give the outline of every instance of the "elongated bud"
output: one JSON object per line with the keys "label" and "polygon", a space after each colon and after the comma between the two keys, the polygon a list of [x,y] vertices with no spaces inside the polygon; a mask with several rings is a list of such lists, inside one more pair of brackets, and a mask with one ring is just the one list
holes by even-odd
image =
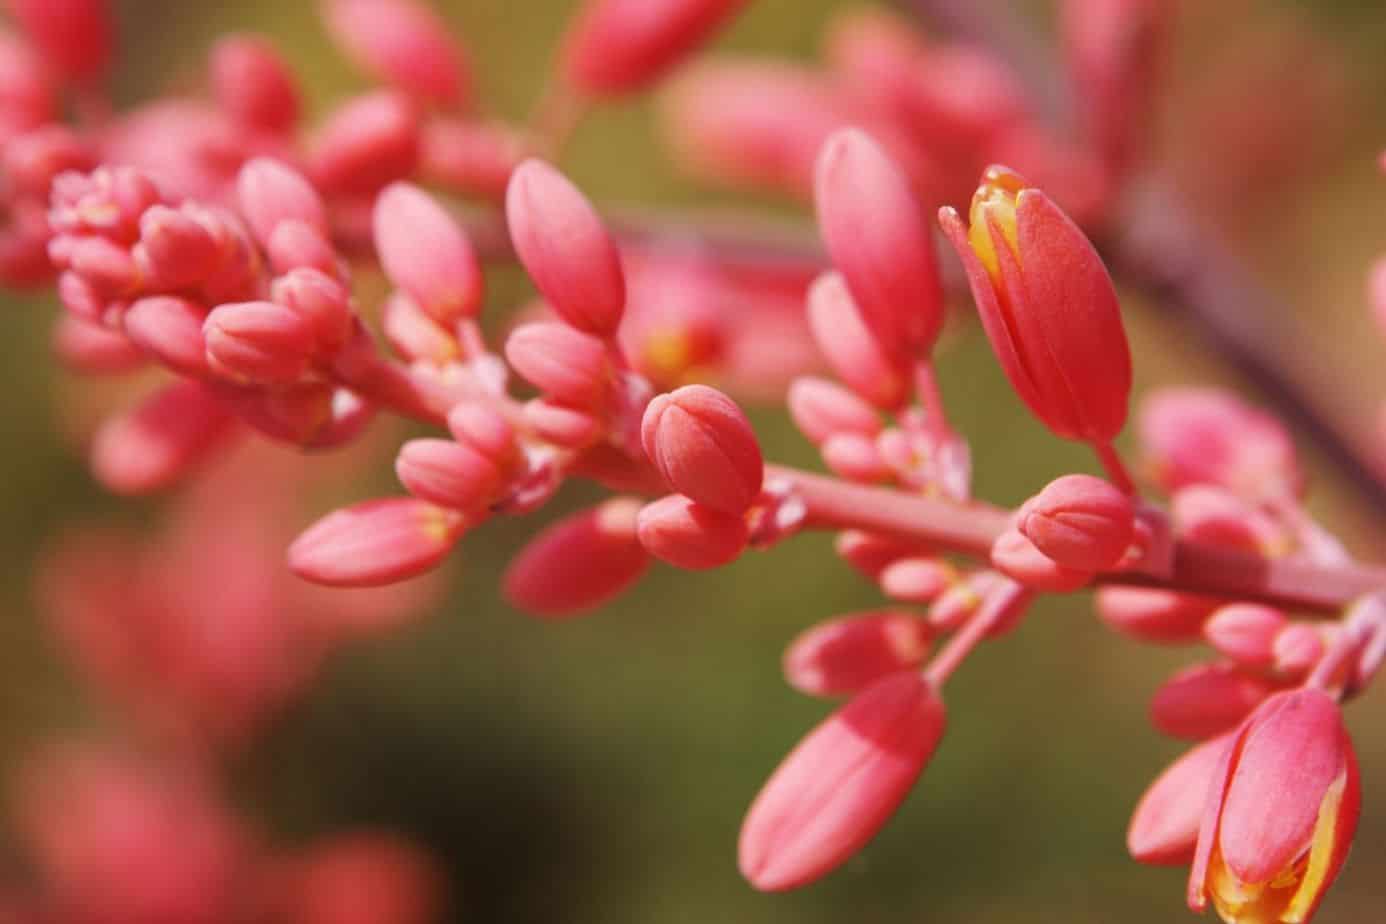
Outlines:
{"label": "elongated bud", "polygon": [[744,6],[747,0],[587,0],[569,29],[565,44],[563,67],[565,78],[581,91],[598,97],[638,91],[659,79],[702,44],[722,25]]}
{"label": "elongated bud", "polygon": [[806,736],[777,768],[754,801],[743,824],[739,842],[739,863],[742,874],[760,891],[784,891],[810,883],[837,868],[873,838],[912,789],[942,737],[946,723],[945,708],[935,692],[915,671],[886,676],[852,699]]}
{"label": "elongated bud", "polygon": [[1102,621],[1115,631],[1143,641],[1170,644],[1186,643],[1200,640],[1205,620],[1223,603],[1219,599],[1161,589],[1118,587],[1101,587],[1096,594],[1097,609]]}
{"label": "elongated bud", "polygon": [[882,424],[875,410],[856,394],[832,382],[815,377],[802,377],[792,382],[788,395],[789,410],[798,428],[813,442],[820,445],[836,434],[849,433],[872,437],[880,431]]}
{"label": "elongated bud", "polygon": [[1219,608],[1208,620],[1202,629],[1209,644],[1225,657],[1247,667],[1262,667],[1270,665],[1274,659],[1274,647],[1277,635],[1286,627],[1288,620],[1284,613],[1274,607],[1251,603],[1235,603]]}
{"label": "elongated bud", "polygon": [[591,446],[602,438],[604,430],[603,422],[597,417],[585,411],[542,399],[534,399],[524,405],[523,414],[526,422],[540,438],[559,446],[572,449],[583,449]]}
{"label": "elongated bud", "polygon": [[1152,475],[1168,492],[1199,483],[1219,486],[1254,501],[1290,499],[1302,493],[1304,481],[1289,434],[1273,416],[1249,406],[1230,392],[1212,388],[1165,388],[1154,393],[1144,401],[1139,417],[1140,434]]}
{"label": "elongated bud", "polygon": [[870,136],[858,129],[847,129],[834,134],[823,147],[816,169],[815,198],[820,228],[831,259],[842,274],[868,327],[887,351],[902,351],[911,358],[928,356],[943,325],[943,302],[932,238],[906,176]]}
{"label": "elongated bud", "polygon": [[737,559],[748,546],[749,530],[744,516],[723,513],[698,503],[682,495],[670,495],[645,506],[640,512],[636,528],[640,542],[648,552],[666,563],[688,570],[705,570],[723,566]]}
{"label": "elongated bud", "polygon": [[1278,694],[1265,702],[1240,726],[1232,743],[1224,749],[1210,785],[1189,880],[1188,899],[1191,909],[1202,911],[1210,899],[1225,921],[1262,921],[1271,924],[1303,924],[1310,921],[1345,860],[1355,834],[1360,808],[1360,781],[1355,753],[1342,721],[1340,707],[1324,690],[1308,687]]}
{"label": "elongated bud", "polygon": [[514,429],[501,412],[485,402],[477,401],[466,401],[455,406],[448,415],[447,426],[457,442],[470,447],[504,470],[513,466],[518,459],[519,449]]}
{"label": "elongated bud", "polygon": [[283,222],[292,221],[302,222],[326,238],[329,231],[325,207],[316,191],[306,178],[286,164],[269,158],[256,158],[242,168],[237,179],[237,195],[241,212],[258,242],[267,246],[275,229]]}
{"label": "elongated bud", "polygon": [[1323,629],[1302,623],[1295,623],[1287,626],[1275,636],[1271,650],[1272,667],[1277,674],[1285,678],[1301,678],[1308,674],[1324,655],[1327,649]]}
{"label": "elongated bud", "polygon": [[1136,861],[1149,865],[1184,866],[1193,858],[1210,785],[1224,752],[1231,746],[1233,736],[1229,733],[1206,741],[1187,752],[1162,772],[1142,796],[1133,814],[1127,833],[1127,850]]}
{"label": "elongated bud", "polygon": [[275,280],[272,287],[273,300],[291,310],[304,319],[311,330],[319,350],[322,354],[331,354],[343,347],[351,337],[354,319],[349,290],[336,278],[314,268],[298,267]]}
{"label": "elongated bud", "polygon": [[908,557],[891,563],[882,570],[877,579],[883,592],[893,600],[912,603],[930,603],[957,581],[957,572],[949,562],[940,558]]}
{"label": "elongated bud", "polygon": [[816,696],[831,696],[859,692],[889,674],[920,667],[928,654],[932,631],[926,622],[906,612],[885,611],[850,614],[820,623],[803,632],[790,643],[783,658],[784,673],[790,685],[801,692]]}
{"label": "elongated bud", "polygon": [[213,48],[210,61],[210,74],[213,92],[222,108],[239,122],[274,133],[287,132],[296,126],[300,115],[301,103],[297,82],[283,58],[266,40],[256,36],[237,35],[221,39]]}
{"label": "elongated bud", "polygon": [[811,287],[808,298],[808,318],[815,340],[838,376],[854,391],[882,410],[896,410],[908,399],[910,384],[909,370],[897,353],[887,352],[867,327],[840,274],[828,273],[818,278]]}
{"label": "elongated bud", "polygon": [[1116,565],[1126,554],[1134,538],[1135,510],[1132,498],[1104,480],[1086,475],[1069,475],[1058,478],[1023,506],[1017,528],[1046,556],[1064,567],[1087,571],[1103,571]]}
{"label": "elongated bud", "polygon": [[930,550],[916,543],[908,543],[889,537],[857,530],[848,530],[839,534],[835,542],[835,550],[848,564],[867,577],[874,579],[891,563],[900,559],[913,556],[927,556]]}
{"label": "elongated bud", "polygon": [[648,569],[650,558],[636,536],[637,515],[642,505],[634,499],[619,497],[561,520],[540,533],[509,565],[502,580],[505,596],[513,606],[543,618],[566,618],[586,612],[612,600],[631,587]]}
{"label": "elongated bud", "polygon": [[115,25],[106,0],[9,0],[7,7],[25,32],[43,52],[46,61],[67,80],[79,83],[93,82],[104,76],[109,67],[115,44]]}
{"label": "elongated bud", "polygon": [[940,211],[940,222],[963,263],[986,333],[1011,384],[1030,408],[1057,436],[1108,445],[1126,422],[1131,384],[1131,358],[1114,286],[1098,254],[1079,228],[1044,194],[1004,167],[989,167],[973,199],[969,229],[951,207]]}
{"label": "elongated bud", "polygon": [[146,399],[133,410],[106,422],[96,434],[90,450],[90,462],[94,476],[109,490],[122,495],[146,494],[168,487],[201,463],[229,432],[232,419],[220,402],[197,382],[184,380],[170,385]]}
{"label": "elongated bud", "polygon": [[417,305],[441,324],[450,325],[460,320],[475,317],[480,308],[482,293],[482,277],[471,244],[454,219],[428,194],[411,184],[397,183],[386,189],[376,202],[373,223],[376,246],[382,265],[392,282],[411,296]]}
{"label": "elongated bud", "polygon": [[672,489],[710,508],[732,515],[742,515],[759,496],[763,478],[764,464],[758,442],[747,418],[734,401],[710,386],[692,385],[655,398],[646,408],[641,429],[641,439],[647,456]]}
{"label": "elongated bud", "polygon": [[447,23],[430,8],[417,0],[327,0],[323,5],[324,18],[334,39],[355,64],[371,75],[420,100],[448,107],[466,106],[471,93],[471,74],[462,48],[451,36]]}
{"label": "elongated bud", "polygon": [[594,407],[602,403],[613,387],[612,371],[606,347],[601,341],[560,322],[538,322],[523,325],[513,330],[504,347],[506,359],[520,375],[560,402],[582,408]]}
{"label": "elongated bud", "polygon": [[997,571],[1030,588],[1056,593],[1069,592],[1087,585],[1095,575],[1092,571],[1065,567],[1047,556],[1027,537],[1016,528],[1009,528],[993,542],[990,557],[991,564]]}
{"label": "elongated bud", "polygon": [[[66,367],[75,372],[92,375],[116,375],[139,368],[146,360],[145,352],[128,337],[68,315],[61,315],[55,322],[52,337],[52,347],[55,357]],[[196,354],[202,356],[199,321],[196,328],[199,335]]]}
{"label": "elongated bud", "polygon": [[226,258],[225,246],[207,227],[186,212],[163,206],[154,206],[145,212],[140,221],[141,234],[139,242],[133,250],[133,257],[141,272],[146,286],[165,291],[183,289],[205,281],[217,271]]}
{"label": "elongated bud", "polygon": [[328,514],[303,532],[288,549],[289,565],[297,575],[315,583],[343,587],[368,587],[394,583],[434,569],[452,549],[465,529],[465,520],[460,514],[414,498],[390,498],[363,502]]}
{"label": "elongated bud", "polygon": [[1229,663],[1198,664],[1181,670],[1164,683],[1152,699],[1149,712],[1152,723],[1161,732],[1172,737],[1194,740],[1209,738],[1235,728],[1255,707],[1275,691],[1274,685],[1266,679],[1243,671]]}
{"label": "elongated bud", "polygon": [[896,473],[880,450],[878,441],[855,433],[839,433],[828,438],[821,447],[821,453],[825,463],[834,473],[845,479],[866,483],[883,482],[892,478]]}
{"label": "elongated bud", "polygon": [[501,482],[501,472],[493,462],[471,447],[444,439],[417,439],[406,442],[396,458],[395,469],[400,481],[412,495],[442,506],[465,512],[482,508],[492,499]]}
{"label": "elongated bud", "polygon": [[395,93],[380,91],[351,100],[339,107],[317,131],[308,158],[309,172],[318,188],[327,193],[365,196],[374,194],[391,183],[412,175],[418,164],[420,153],[420,126],[418,112],[408,99]]}
{"label": "elongated bud", "polygon": [[207,317],[203,327],[208,359],[212,368],[238,382],[254,384],[290,384],[299,380],[307,370],[313,347],[314,329],[304,317],[290,308],[271,302],[231,303],[217,307]]}
{"label": "elongated bud", "polygon": [[544,298],[568,324],[597,337],[611,337],[620,323],[626,300],[625,279],[619,254],[599,215],[579,190],[559,172],[543,161],[532,159],[521,164],[511,178],[506,196],[506,214],[512,241],[522,263]]}
{"label": "elongated bud", "polygon": [[429,120],[422,129],[421,171],[428,182],[465,196],[497,201],[504,200],[509,179],[526,154],[528,140],[518,127],[502,122],[484,122],[471,118],[438,117]]}
{"label": "elongated bud", "polygon": [[455,361],[460,355],[459,341],[442,325],[425,313],[413,300],[403,293],[396,292],[387,299],[382,308],[381,326],[384,337],[399,356],[410,361],[424,361],[440,365]]}
{"label": "elongated bud", "polygon": [[186,299],[173,296],[153,296],[137,300],[124,314],[123,323],[125,333],[134,344],[168,368],[182,375],[205,378],[211,371],[207,357],[203,327],[207,312],[204,306]]}

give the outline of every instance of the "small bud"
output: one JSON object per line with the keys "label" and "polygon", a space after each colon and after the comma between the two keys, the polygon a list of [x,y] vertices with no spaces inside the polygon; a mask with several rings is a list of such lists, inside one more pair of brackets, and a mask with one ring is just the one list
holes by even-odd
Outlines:
{"label": "small bud", "polygon": [[816,170],[815,199],[821,231],[831,259],[843,276],[865,323],[886,351],[900,352],[911,359],[927,357],[943,325],[943,301],[932,238],[906,176],[871,137],[858,129],[845,129],[833,135],[823,147]]}
{"label": "small bud", "polygon": [[132,304],[123,316],[123,328],[132,343],[176,373],[193,377],[207,377],[211,371],[208,363],[203,327],[207,312],[204,306],[186,299],[173,296],[153,296],[140,299]]}
{"label": "small bud", "polygon": [[507,567],[503,580],[504,595],[513,606],[543,618],[554,619],[571,617],[605,604],[631,587],[647,570],[650,558],[636,536],[637,515],[642,505],[634,499],[618,497],[557,522],[535,537]]}
{"label": "small bud", "polygon": [[472,246],[454,219],[428,194],[412,184],[396,183],[385,190],[376,201],[373,222],[375,243],[385,273],[395,285],[404,290],[427,313],[444,326],[475,317],[480,309],[482,294],[482,277]]}
{"label": "small bud", "polygon": [[1102,621],[1115,631],[1146,642],[1177,644],[1197,641],[1201,638],[1203,626],[1208,618],[1223,602],[1219,599],[1161,589],[1108,586],[1100,588],[1096,595],[1097,610]]}
{"label": "small bud", "polygon": [[141,237],[133,253],[148,286],[165,291],[183,289],[205,281],[217,272],[225,258],[222,243],[205,226],[183,211],[163,206],[154,206],[146,211],[140,221]]}
{"label": "small bud", "polygon": [[208,314],[203,326],[208,360],[212,368],[238,382],[254,384],[290,384],[299,380],[307,370],[313,347],[314,330],[307,319],[292,309],[272,302],[261,301],[221,305]]}
{"label": "small bud", "polygon": [[1069,475],[1058,478],[1023,506],[1017,528],[1046,556],[1062,566],[1077,570],[1097,572],[1112,568],[1125,556],[1134,538],[1135,509],[1131,498],[1104,480],[1086,475]]}
{"label": "small bud", "polygon": [[953,208],[940,211],[940,222],[963,263],[986,333],[1011,384],[1030,408],[1057,436],[1108,445],[1126,422],[1131,381],[1131,358],[1114,286],[1098,254],[1080,229],[1044,193],[1003,167],[989,167],[972,201],[969,229]]}
{"label": "small bud", "polygon": [[706,570],[723,566],[737,559],[746,548],[749,540],[748,527],[744,516],[722,513],[700,504],[682,495],[670,495],[645,506],[639,514],[637,529],[639,540],[648,552],[666,563],[688,570]]}
{"label": "small bud", "polygon": [[472,447],[444,439],[416,439],[405,442],[396,459],[395,468],[399,480],[412,495],[442,506],[465,512],[477,510],[486,506],[493,498],[502,480],[502,474],[495,464]]}
{"label": "small bud", "polygon": [[911,557],[896,560],[884,568],[877,579],[882,591],[893,600],[911,603],[927,603],[932,601],[957,581],[957,571],[945,559]]}
{"label": "small bud", "polygon": [[532,159],[520,165],[511,178],[506,196],[506,215],[512,240],[519,258],[542,295],[565,322],[596,337],[611,337],[620,323],[626,300],[626,287],[620,256],[599,215],[579,190],[565,176],[543,161]]}
{"label": "small bud", "polygon": [[888,353],[867,327],[841,276],[836,273],[827,273],[817,279],[808,292],[808,319],[816,342],[837,375],[855,392],[882,410],[897,411],[909,397],[911,381],[907,364],[900,359],[898,353]]}
{"label": "small bud", "polygon": [[880,450],[879,441],[854,433],[838,433],[828,438],[821,447],[821,453],[825,463],[834,473],[845,479],[866,483],[884,482],[889,480],[896,474]]}
{"label": "small bud", "polygon": [[889,674],[920,667],[928,654],[932,633],[926,622],[906,612],[883,611],[845,615],[813,626],[796,637],[786,650],[783,661],[785,676],[790,685],[801,692],[815,696],[831,696],[859,692]]}
{"label": "small bud", "polygon": [[542,399],[535,399],[525,404],[523,411],[525,421],[540,438],[555,445],[571,449],[584,449],[596,443],[603,436],[604,426],[601,420],[586,412]]}
{"label": "small bud", "polygon": [[840,708],[802,740],[774,772],[752,804],[742,826],[739,844],[740,872],[760,891],[787,891],[815,881],[841,865],[874,837],[910,792],[941,739],[947,722],[943,704],[931,686],[912,670],[881,679]]}
{"label": "small bud", "polygon": [[646,409],[641,428],[641,440],[647,456],[672,489],[710,508],[732,515],[741,515],[754,503],[762,487],[764,464],[757,438],[742,410],[731,399],[709,386],[691,385],[653,399]]}
{"label": "small bud", "polygon": [[1285,678],[1301,678],[1308,674],[1324,656],[1326,647],[1323,631],[1318,627],[1301,623],[1295,623],[1287,626],[1275,636],[1271,649],[1271,662],[1276,673]]}
{"label": "small bud", "polygon": [[284,275],[298,268],[311,268],[331,276],[344,276],[341,261],[331,241],[320,231],[303,221],[291,219],[278,222],[264,245],[273,272],[277,275]]}
{"label": "small bud", "polygon": [[1150,707],[1150,718],[1155,727],[1164,734],[1177,738],[1200,740],[1224,733],[1236,727],[1260,703],[1275,691],[1274,685],[1264,678],[1244,672],[1228,662],[1194,665],[1179,671],[1163,684],[1153,697]]}
{"label": "small bud", "polygon": [[348,289],[337,279],[313,268],[301,267],[292,270],[275,280],[272,287],[272,300],[298,314],[308,324],[320,352],[329,355],[341,349],[351,337],[355,318]]}
{"label": "small bud", "polygon": [[1011,528],[1001,534],[993,544],[990,557],[991,564],[997,571],[1030,588],[1056,593],[1070,592],[1085,586],[1095,577],[1092,571],[1069,568],[1059,564],[1039,550],[1034,543],[1017,529]]}
{"label": "small bud", "polygon": [[197,382],[184,380],[170,385],[146,399],[134,409],[106,422],[94,437],[90,450],[90,462],[95,478],[111,492],[123,495],[147,494],[168,487],[201,463],[229,432],[232,420],[221,403]]}
{"label": "small bud", "polygon": [[873,438],[882,427],[879,416],[872,407],[854,393],[832,382],[816,377],[801,377],[792,382],[788,395],[788,405],[795,424],[813,442],[820,445],[837,433],[850,433]]}
{"label": "small bud", "polygon": [[537,322],[518,326],[508,337],[504,348],[506,359],[519,374],[559,402],[581,408],[596,407],[603,402],[613,387],[612,370],[605,345],[599,340],[559,322]]}
{"label": "small bud", "polygon": [[274,231],[282,222],[295,221],[304,223],[325,238],[329,230],[325,208],[317,192],[301,174],[281,162],[268,158],[258,158],[243,166],[237,178],[237,195],[240,209],[257,241],[267,246]]}
{"label": "small bud", "polygon": [[[89,323],[68,315],[57,317],[53,330],[52,348],[58,360],[73,371],[91,375],[116,375],[136,369],[147,361],[144,352],[130,339],[116,332]],[[197,356],[203,355],[199,338]],[[196,327],[200,338],[200,321]]]}
{"label": "small bud", "polygon": [[1163,771],[1144,793],[1133,814],[1127,834],[1128,851],[1137,862],[1152,865],[1184,866],[1192,861],[1209,788],[1223,754],[1231,746],[1233,735],[1229,733],[1208,740],[1188,751]]}
{"label": "small bud", "polygon": [[379,91],[349,101],[339,107],[317,131],[308,157],[309,173],[317,187],[327,194],[370,196],[392,183],[412,175],[417,166],[420,152],[419,114],[409,100],[395,93]]}
{"label": "small bud", "polygon": [[210,74],[213,93],[222,108],[238,121],[246,125],[273,133],[287,133],[297,125],[301,104],[297,81],[283,58],[270,43],[259,37],[246,35],[234,35],[222,39],[213,47],[210,60]]}
{"label": "small bud", "polygon": [[430,8],[417,0],[329,0],[324,5],[324,17],[334,39],[351,60],[369,74],[422,101],[449,107],[465,106],[471,93],[471,74],[462,48],[452,37],[447,23]]}
{"label": "small bud", "polygon": [[1210,645],[1222,655],[1243,666],[1255,668],[1269,666],[1274,658],[1274,647],[1277,635],[1286,627],[1288,621],[1284,613],[1273,607],[1252,603],[1234,603],[1220,608],[1208,619],[1203,628],[1204,636]]}
{"label": "small bud", "polygon": [[474,449],[503,470],[510,468],[519,458],[519,449],[514,429],[503,414],[487,403],[480,401],[465,401],[453,407],[448,416],[447,425],[455,440]]}
{"label": "small bud", "polygon": [[573,86],[595,97],[635,92],[652,84],[688,56],[746,4],[747,0],[587,0],[570,27],[564,45],[563,72]]}
{"label": "small bud", "polygon": [[343,587],[368,587],[394,583],[436,568],[462,535],[466,521],[460,514],[414,498],[390,498],[363,502],[328,514],[299,535],[288,550],[290,568],[301,577],[314,583]]}

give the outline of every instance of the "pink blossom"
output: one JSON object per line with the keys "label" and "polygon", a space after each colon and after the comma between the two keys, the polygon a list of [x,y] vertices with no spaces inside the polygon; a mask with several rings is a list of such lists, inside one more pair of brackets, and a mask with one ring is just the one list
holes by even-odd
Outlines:
{"label": "pink blossom", "polygon": [[212,50],[209,65],[212,90],[220,105],[239,121],[249,126],[275,133],[288,132],[296,126],[300,115],[301,103],[297,81],[284,59],[270,43],[254,35],[232,35],[219,40]]}
{"label": "pink blossom", "polygon": [[387,188],[376,201],[373,220],[375,242],[382,265],[393,283],[411,296],[419,307],[442,324],[451,324],[463,319],[474,318],[479,311],[483,292],[481,273],[473,250],[464,232],[439,204],[419,188],[399,182]]}
{"label": "pink blossom", "polygon": [[637,539],[637,516],[642,504],[632,499],[619,497],[564,519],[541,532],[509,565],[502,580],[506,597],[514,606],[544,618],[564,618],[583,613],[613,599],[634,584],[648,569],[649,556]]}
{"label": "pink blossom", "polygon": [[416,499],[392,498],[364,502],[331,513],[300,534],[289,549],[289,563],[293,571],[309,581],[335,586],[354,587],[388,584],[434,569],[455,545],[467,524],[459,514]]}
{"label": "pink blossom", "polygon": [[1127,834],[1128,851],[1134,859],[1144,864],[1182,866],[1192,861],[1209,788],[1219,762],[1232,742],[1232,733],[1207,740],[1188,751],[1163,771],[1142,796],[1132,816]]}
{"label": "pink blossom", "polygon": [[705,570],[723,566],[737,559],[747,547],[749,534],[745,517],[719,512],[680,495],[669,495],[641,508],[637,524],[637,534],[641,544],[650,554],[674,566],[689,570]]}
{"label": "pink blossom", "polygon": [[893,673],[920,667],[928,654],[932,633],[928,623],[906,612],[882,611],[844,615],[818,624],[799,634],[786,649],[783,660],[784,674],[792,687],[809,695],[830,696],[857,692]]}
{"label": "pink blossom", "polygon": [[1053,481],[1022,507],[1017,527],[1042,553],[1064,567],[1087,571],[1102,571],[1115,566],[1127,553],[1134,539],[1135,509],[1130,497],[1104,480],[1084,475],[1067,475]]}
{"label": "pink blossom", "polygon": [[673,490],[715,510],[734,515],[745,513],[761,490],[764,464],[756,436],[740,407],[719,391],[707,386],[692,385],[658,397],[647,406],[641,428],[641,439],[647,456]]}
{"label": "pink blossom", "polygon": [[337,108],[317,130],[308,155],[308,172],[318,189],[328,194],[369,196],[396,181],[410,176],[418,166],[420,154],[420,125],[418,112],[408,99],[387,91],[378,91],[348,101]]}
{"label": "pink blossom", "polygon": [[1171,737],[1199,740],[1218,735],[1235,727],[1260,703],[1275,691],[1275,685],[1267,679],[1242,670],[1229,662],[1194,665],[1179,671],[1165,682],[1156,693],[1150,704],[1150,719],[1157,729]]}
{"label": "pink blossom", "polygon": [[472,79],[469,63],[462,47],[451,35],[447,23],[422,0],[324,0],[323,14],[331,34],[343,51],[363,70],[419,100],[448,107],[465,107],[470,100]]}
{"label": "pink blossom", "polygon": [[186,380],[165,387],[132,409],[105,422],[97,433],[90,449],[90,463],[94,476],[111,491],[120,494],[144,494],[162,489],[177,481],[202,462],[229,432],[232,419],[220,402],[198,382]]}

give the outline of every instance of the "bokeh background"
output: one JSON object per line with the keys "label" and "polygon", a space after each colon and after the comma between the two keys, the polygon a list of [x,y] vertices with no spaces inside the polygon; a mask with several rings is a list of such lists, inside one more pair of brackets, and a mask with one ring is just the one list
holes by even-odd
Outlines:
{"label": "bokeh background", "polygon": [[[350,825],[373,824],[405,831],[438,855],[452,880],[451,920],[489,922],[1014,922],[1163,922],[1182,919],[1183,872],[1137,867],[1123,851],[1127,815],[1149,779],[1181,750],[1147,727],[1145,705],[1160,680],[1191,655],[1134,646],[1098,625],[1085,594],[1046,600],[1017,634],[987,648],[949,684],[950,732],[920,786],[882,835],[839,874],[791,896],[759,896],[736,873],[735,842],[743,810],[778,760],[829,708],[790,691],[778,672],[782,646],[801,628],[838,612],[879,604],[879,594],[831,555],[828,537],[806,536],[707,576],[657,568],[636,591],[593,617],[557,626],[535,622],[501,602],[496,575],[537,522],[498,521],[467,540],[445,604],[393,638],[335,657],[323,681],[235,768],[236,801],[276,839],[290,843]],[[1158,155],[1200,209],[1291,309],[1263,317],[1294,377],[1313,386],[1332,414],[1371,429],[1386,382],[1386,345],[1369,324],[1362,292],[1366,265],[1386,244],[1386,184],[1374,161],[1386,138],[1386,13],[1376,1],[1293,3],[1186,3],[1173,68],[1161,104]],[[44,632],[31,590],[37,556],[64,526],[98,517],[154,523],[159,505],[112,501],[90,483],[72,435],[109,385],[68,382],[45,354],[53,302],[2,295],[0,485],[0,773],[52,732],[101,727],[112,720],[81,695]],[[261,30],[288,51],[318,109],[364,85],[331,50],[308,2],[133,0],[121,4],[123,54],[118,97],[131,102],[192,80],[212,39],[226,30]],[[1046,435],[1009,392],[977,327],[963,321],[948,335],[939,364],[949,410],[973,441],[978,494],[1012,504],[1060,472],[1090,469],[1087,455]],[[792,206],[711,192],[678,177],[660,146],[647,100],[603,109],[579,131],[563,166],[598,201],[628,205],[739,203],[794,215]],[[483,96],[496,111],[520,118],[537,93],[573,0],[443,0],[438,5],[474,52]],[[1363,767],[1365,812],[1354,856],[1319,919],[1327,923],[1381,921],[1386,898],[1386,691],[1379,688],[1349,712]],[[1141,390],[1174,381],[1241,383],[1187,331],[1133,293],[1127,299]],[[755,0],[717,50],[810,57],[837,0]],[[1382,558],[1383,526],[1306,445],[1315,476],[1314,508],[1364,557]],[[1241,78],[1264,103],[1273,143],[1248,156],[1245,131],[1225,132],[1216,94]],[[769,456],[810,467],[815,460],[779,409],[754,413]],[[490,312],[500,315],[527,295],[518,275],[497,273]],[[375,468],[332,502],[365,496],[391,484],[386,453]],[[542,519],[596,496],[572,489]],[[1046,5],[1025,4],[1040,31],[1048,28]]]}

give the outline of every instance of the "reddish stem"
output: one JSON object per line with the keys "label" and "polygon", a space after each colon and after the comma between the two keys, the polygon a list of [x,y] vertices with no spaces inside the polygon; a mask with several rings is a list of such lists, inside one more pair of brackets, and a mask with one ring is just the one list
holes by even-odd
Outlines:
{"label": "reddish stem", "polygon": [[951,675],[999,623],[1013,616],[1016,608],[1027,606],[1033,592],[1013,581],[1009,581],[987,594],[979,609],[937,654],[924,672],[925,679],[935,688],[941,688]]}
{"label": "reddish stem", "polygon": [[1116,450],[1110,443],[1092,444],[1095,451],[1108,476],[1118,489],[1130,496],[1135,496],[1137,492],[1134,481],[1125,464]]}

